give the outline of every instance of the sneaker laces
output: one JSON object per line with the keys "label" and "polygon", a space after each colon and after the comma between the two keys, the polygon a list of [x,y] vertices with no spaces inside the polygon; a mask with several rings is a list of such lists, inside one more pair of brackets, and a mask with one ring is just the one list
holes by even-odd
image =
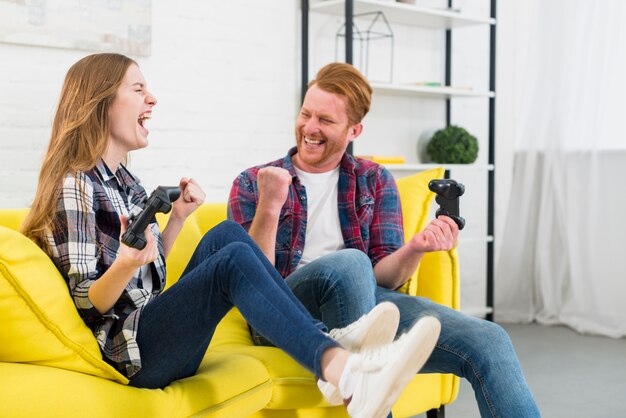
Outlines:
{"label": "sneaker laces", "polygon": [[355,355],[359,356],[357,361],[352,364],[351,371],[356,372],[372,372],[377,371],[384,367],[388,362],[396,343],[391,344],[373,349],[367,350]]}
{"label": "sneaker laces", "polygon": [[394,355],[393,351],[398,349],[399,346],[404,345],[408,337],[408,333],[404,333],[393,342],[393,343],[372,349],[364,351],[358,354],[359,358],[359,361],[353,363],[351,370],[356,371],[358,370],[368,372],[376,371],[385,366],[389,360]]}
{"label": "sneaker laces", "polygon": [[360,326],[367,314],[363,315],[359,318],[359,319],[354,322],[343,328],[336,328],[332,329],[329,333],[329,336],[334,339],[338,339],[344,336],[352,331],[359,326]]}

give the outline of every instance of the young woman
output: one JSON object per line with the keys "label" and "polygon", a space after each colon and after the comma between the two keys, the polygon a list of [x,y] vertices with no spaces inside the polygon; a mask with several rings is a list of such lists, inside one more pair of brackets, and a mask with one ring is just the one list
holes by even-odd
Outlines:
{"label": "young woman", "polygon": [[[343,398],[351,399],[347,410],[352,416],[385,417],[402,389],[429,355],[438,336],[439,324],[435,318],[422,319],[400,340],[390,343],[398,324],[397,308],[391,304],[382,305],[345,330],[334,330],[335,339],[329,337],[292,294],[272,265],[239,225],[226,221],[207,233],[196,249],[180,280],[166,292],[162,292],[165,282],[165,260],[185,220],[204,200],[204,193],[193,178],[180,180],[181,196],[175,203],[168,223],[161,234],[155,221],[145,231],[147,246],[139,251],[120,243],[120,237],[127,228],[129,216],[140,211],[146,193],[138,180],[124,165],[128,152],[148,146],[147,122],[156,103],[137,64],[127,57],[116,54],[96,54],[85,57],[72,66],[66,77],[54,121],[49,146],[41,169],[37,192],[23,232],[47,252],[66,279],[78,311],[97,339],[105,359],[130,379],[130,384],[137,387],[158,388],[195,373],[204,355],[217,325],[231,307],[236,306],[253,327],[322,379],[338,387]],[[370,339],[369,347],[355,355],[341,347],[340,341],[354,342],[354,338]]]}

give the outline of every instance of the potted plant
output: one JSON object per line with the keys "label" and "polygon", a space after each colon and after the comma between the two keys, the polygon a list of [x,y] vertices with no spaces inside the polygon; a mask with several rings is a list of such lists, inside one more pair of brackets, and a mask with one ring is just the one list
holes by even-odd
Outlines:
{"label": "potted plant", "polygon": [[478,153],[478,143],[477,139],[463,128],[452,125],[436,131],[429,142],[427,148],[428,155],[432,161],[437,163],[458,164],[469,164],[476,160]]}

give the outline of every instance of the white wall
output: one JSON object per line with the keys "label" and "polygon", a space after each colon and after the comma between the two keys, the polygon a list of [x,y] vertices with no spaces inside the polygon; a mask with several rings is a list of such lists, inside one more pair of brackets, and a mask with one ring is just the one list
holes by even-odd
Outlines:
{"label": "white wall", "polygon": [[[244,168],[282,156],[293,142],[293,124],[299,101],[299,9],[296,1],[267,2],[247,1],[201,1],[183,0],[176,2],[154,0],[153,4],[152,55],[138,60],[150,88],[159,101],[150,124],[150,147],[131,155],[131,169],[139,175],[148,190],[160,184],[176,184],[181,176],[192,176],[198,179],[207,193],[207,201],[225,201],[233,178]],[[90,52],[0,44],[0,207],[27,207],[35,192],[41,158],[49,139],[50,126],[64,76],[71,65]]]}
{"label": "white wall", "polygon": [[[182,0],[178,2],[153,0],[152,56],[138,60],[151,90],[159,101],[150,124],[150,147],[131,155],[131,169],[141,177],[148,191],[160,184],[175,184],[182,175],[196,177],[207,193],[207,202],[225,201],[233,178],[244,168],[280,157],[293,143],[293,123],[299,106],[300,76],[300,46],[299,1],[258,2],[253,0],[205,1]],[[29,206],[35,192],[38,170],[48,139],[50,125],[64,76],[70,65],[90,52],[0,44],[0,208]],[[366,129],[355,145],[356,154],[404,154],[410,163],[420,161],[417,149],[420,138],[444,126],[445,109],[442,100],[401,99],[391,96],[375,95],[371,113],[365,120]],[[513,68],[508,63],[513,53],[507,46],[514,37],[514,7],[500,1],[498,82],[496,234],[502,230],[510,180],[514,117],[509,110],[513,92],[507,89]],[[443,80],[443,32],[394,25],[395,46],[394,81]],[[470,85],[481,91],[488,89],[488,28],[470,28],[454,31],[453,80],[456,85]],[[486,228],[486,173],[460,171],[452,175],[466,184],[468,191],[461,204],[468,222],[467,236],[483,234]],[[485,247],[468,242],[461,248],[463,276],[463,306],[480,306],[484,303]],[[334,35],[341,22],[339,18],[313,14],[311,21],[311,78],[322,65],[335,59]],[[487,100],[454,101],[452,122],[460,124],[478,137],[482,145],[479,161],[486,162]],[[489,1],[456,0],[455,5],[470,15],[489,17]],[[384,46],[372,44],[372,52],[380,51],[369,73],[372,78],[386,78]],[[447,0],[418,0],[421,5],[445,7]]]}

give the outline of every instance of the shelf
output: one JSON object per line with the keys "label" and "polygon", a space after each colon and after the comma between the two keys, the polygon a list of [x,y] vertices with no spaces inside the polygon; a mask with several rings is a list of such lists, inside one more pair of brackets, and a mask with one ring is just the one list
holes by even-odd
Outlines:
{"label": "shelf", "polygon": [[487,91],[476,91],[469,89],[449,87],[450,86],[437,87],[419,86],[415,86],[408,84],[399,84],[372,82],[371,85],[375,93],[415,96],[441,99],[450,98],[455,98],[490,97],[495,97],[495,93]]}
{"label": "shelf", "polygon": [[448,164],[426,163],[422,164],[383,164],[388,170],[397,172],[402,171],[415,172],[427,170],[442,167],[447,170],[456,170],[460,169],[465,170],[475,170],[494,171],[494,164]]}
{"label": "shelf", "polygon": [[[482,25],[494,25],[496,21],[491,18],[486,18],[466,16],[456,11],[447,9],[437,9],[433,8],[382,0],[354,0],[354,13],[357,14],[371,12],[382,11],[387,19],[391,22],[434,29],[449,29],[467,26]],[[344,16],[345,6],[345,0],[320,0],[316,1],[312,1],[309,7],[311,11],[342,16]]]}
{"label": "shelf", "polygon": [[[461,9],[428,7],[419,5],[402,3],[392,0],[300,0],[303,13],[302,28],[302,61],[303,65],[302,92],[306,91],[309,75],[309,12],[324,14],[324,18],[341,22],[347,18],[346,13],[350,14],[350,20],[356,19],[356,23],[360,23],[359,15],[366,13],[382,12],[389,23],[409,26],[420,29],[415,33],[430,39],[428,30],[439,31],[445,36],[445,44],[440,46],[445,65],[445,79],[432,79],[414,78],[403,79],[401,83],[370,82],[377,100],[400,102],[401,101],[423,101],[426,106],[428,100],[446,100],[446,125],[453,123],[451,116],[451,100],[477,99],[475,105],[483,105],[482,100],[488,103],[488,126],[487,150],[493,150],[495,143],[495,54],[496,24],[495,13],[497,0],[491,0],[489,17],[483,17],[481,13],[471,15],[473,8]],[[442,167],[450,172],[461,170],[473,170],[487,178],[487,224],[486,233],[472,230],[471,235],[462,235],[460,241],[464,246],[486,246],[486,295],[485,306],[470,306],[462,310],[471,315],[493,319],[494,247],[493,229],[494,223],[494,178],[495,172],[493,152],[489,152],[489,160],[473,164],[444,164],[432,163],[400,164],[382,164],[397,178],[425,170]],[[489,83],[476,90],[473,85],[454,85],[451,68],[453,37],[453,30],[465,27],[477,27],[487,37],[489,46]],[[346,62],[352,64],[354,59],[353,52],[355,37],[344,36],[346,57]],[[425,85],[427,81],[440,83],[446,86],[436,87]],[[469,31],[458,31],[459,35]],[[423,130],[429,126],[419,127]]]}

